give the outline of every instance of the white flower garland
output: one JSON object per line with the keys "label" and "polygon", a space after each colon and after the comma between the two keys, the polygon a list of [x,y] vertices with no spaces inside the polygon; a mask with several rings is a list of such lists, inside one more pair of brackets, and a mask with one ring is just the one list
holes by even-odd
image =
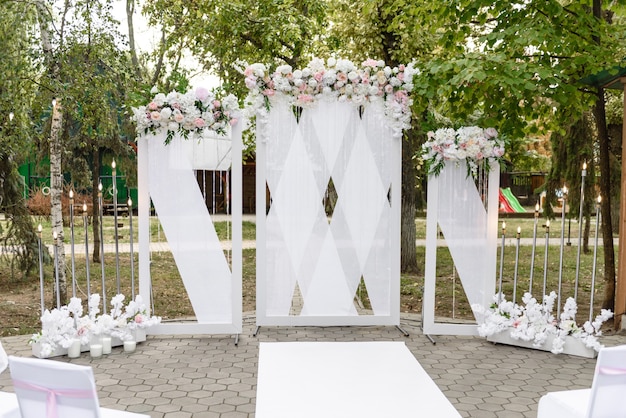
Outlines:
{"label": "white flower garland", "polygon": [[385,105],[385,113],[390,120],[395,137],[402,137],[402,131],[410,127],[412,101],[409,94],[413,89],[412,77],[419,71],[410,64],[391,68],[382,61],[370,59],[363,62],[360,68],[348,60],[329,58],[326,62],[316,57],[303,69],[294,70],[288,65],[279,66],[272,72],[263,64],[257,63],[245,66],[242,72],[245,77],[245,82],[250,92],[246,100],[246,109],[250,116],[257,116],[257,123],[260,127],[267,123],[272,100],[285,100],[291,105],[297,107],[306,107],[323,98],[331,98],[341,102],[348,101],[359,107],[378,100],[383,100]]}
{"label": "white flower garland", "polygon": [[153,134],[164,131],[167,133],[165,143],[168,144],[173,138],[174,134],[178,133],[187,140],[191,132],[197,139],[201,139],[208,130],[224,136],[228,131],[229,126],[234,125],[238,120],[239,108],[237,98],[232,94],[225,96],[222,100],[218,99],[215,93],[203,88],[198,88],[184,94],[174,91],[166,95],[158,92],[148,105],[134,108],[132,120],[136,122],[136,131],[138,136]]}
{"label": "white flower garland", "polygon": [[124,306],[124,295],[120,294],[113,297],[111,301],[112,308],[110,312],[99,315],[100,294],[92,294],[88,302],[88,314],[84,316],[81,298],[71,298],[70,303],[58,309],[45,310],[41,318],[42,330],[32,336],[30,343],[39,343],[41,347],[41,353],[43,357],[48,357],[59,347],[68,348],[76,338],[84,345],[88,344],[92,335],[108,335],[125,340],[131,338],[132,330],[139,328],[146,328],[162,322],[159,316],[151,316],[140,295],[136,296],[135,300]]}
{"label": "white flower garland", "polygon": [[593,322],[587,321],[580,328],[574,320],[577,310],[577,305],[573,298],[568,298],[561,313],[559,322],[554,318],[553,309],[557,294],[553,291],[544,297],[543,303],[539,303],[530,293],[526,292],[522,299],[524,306],[519,305],[505,299],[504,295],[496,294],[493,299],[493,304],[488,308],[476,304],[471,306],[473,310],[483,321],[478,327],[479,336],[486,337],[508,330],[512,339],[533,342],[533,346],[537,348],[544,345],[549,335],[553,335],[552,353],[557,354],[562,353],[565,342],[565,337],[569,335],[578,338],[589,348],[599,351],[602,347],[597,338],[601,333],[601,325],[613,316],[612,311],[603,309]]}
{"label": "white flower garland", "polygon": [[[498,132],[493,128],[483,129],[479,127],[471,126],[457,129],[447,128],[438,129],[434,132],[427,132],[428,140],[422,145],[423,157],[428,169],[428,173],[437,176],[443,168],[446,161],[458,163],[465,161],[467,165],[468,173],[476,177],[478,166],[483,162],[490,159],[499,161],[505,152],[504,141],[498,139]],[[488,171],[489,164],[486,165]]]}

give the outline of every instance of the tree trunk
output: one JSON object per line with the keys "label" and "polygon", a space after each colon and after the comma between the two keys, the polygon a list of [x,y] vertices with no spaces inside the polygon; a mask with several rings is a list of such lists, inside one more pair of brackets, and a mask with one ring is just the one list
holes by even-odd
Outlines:
{"label": "tree trunk", "polygon": [[[134,0],[126,0],[126,13],[128,25],[129,46],[131,58],[132,63],[135,74],[137,81],[141,81],[141,72],[136,50],[134,29],[133,16],[134,16],[135,4]],[[95,257],[95,251],[94,254]]]}
{"label": "tree trunk", "polygon": [[401,272],[418,272],[416,252],[416,230],[415,221],[416,199],[416,173],[415,166],[413,162],[414,149],[417,138],[416,131],[412,129],[407,132],[406,139],[403,143],[402,152],[402,181],[401,216]]}
{"label": "tree trunk", "polygon": [[[92,232],[94,248],[93,253],[93,263],[101,263],[101,258],[100,249],[102,237],[100,236],[99,197],[98,191],[100,167],[100,152],[98,148],[92,154],[93,160],[92,183],[92,205],[93,209],[92,224],[93,231]],[[103,194],[101,198],[104,198]]]}
{"label": "tree trunk", "polygon": [[611,213],[611,192],[610,169],[610,158],[609,141],[606,120],[604,90],[601,86],[598,90],[594,111],[598,133],[600,157],[600,191],[602,198],[601,213],[604,256],[604,276],[605,288],[602,306],[603,309],[607,309],[614,310],[615,290],[615,261],[613,241],[613,233]]}
{"label": "tree trunk", "polygon": [[59,285],[59,292],[61,304],[64,305],[67,300],[67,289],[65,267],[65,259],[62,206],[61,197],[63,189],[62,154],[61,134],[62,128],[62,109],[60,103],[56,102],[53,106],[50,139],[50,185],[51,207],[51,220],[53,232],[57,234],[56,246],[59,261],[55,260],[55,280],[58,273]]}

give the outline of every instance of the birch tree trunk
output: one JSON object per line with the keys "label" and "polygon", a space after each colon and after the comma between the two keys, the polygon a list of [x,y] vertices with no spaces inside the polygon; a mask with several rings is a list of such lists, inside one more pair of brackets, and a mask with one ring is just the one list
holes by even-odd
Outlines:
{"label": "birch tree trunk", "polygon": [[[63,190],[62,149],[61,138],[63,117],[61,104],[55,99],[53,106],[51,128],[49,145],[50,157],[50,174],[51,218],[53,233],[56,232],[57,236],[58,265],[55,265],[59,279],[59,292],[61,304],[65,304],[67,299],[67,292],[63,227],[61,195]],[[49,76],[52,82],[59,80],[59,64],[55,58],[52,43],[52,36],[49,24],[50,12],[45,0],[38,0],[36,4],[42,49]]]}
{"label": "birch tree trunk", "polygon": [[62,206],[61,197],[63,189],[62,152],[61,134],[62,128],[62,117],[63,117],[61,105],[57,102],[53,106],[50,139],[50,186],[51,208],[51,220],[53,232],[56,232],[58,238],[56,242],[58,257],[58,264],[55,259],[55,278],[58,271],[59,285],[59,293],[62,306],[67,302],[67,287],[66,278],[63,224]]}

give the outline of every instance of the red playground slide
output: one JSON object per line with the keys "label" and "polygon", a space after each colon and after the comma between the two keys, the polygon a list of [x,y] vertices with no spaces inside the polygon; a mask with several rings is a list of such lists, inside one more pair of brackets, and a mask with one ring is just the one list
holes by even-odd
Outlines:
{"label": "red playground slide", "polygon": [[513,209],[504,195],[501,189],[499,191],[499,212],[504,213],[515,213],[515,210]]}

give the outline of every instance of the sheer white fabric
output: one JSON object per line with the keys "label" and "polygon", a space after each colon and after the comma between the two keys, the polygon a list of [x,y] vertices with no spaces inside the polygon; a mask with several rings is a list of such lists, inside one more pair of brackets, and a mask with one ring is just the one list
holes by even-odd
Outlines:
{"label": "sheer white fabric", "polygon": [[430,334],[476,334],[476,327],[446,324],[435,325],[434,320],[435,301],[437,244],[437,226],[440,228],[453,260],[454,265],[470,304],[486,305],[494,293],[497,243],[496,231],[497,225],[497,193],[499,185],[499,168],[497,163],[493,163],[490,170],[487,186],[481,181],[481,194],[472,176],[468,174],[465,164],[450,163],[445,165],[439,176],[430,176],[428,186],[427,234],[424,312],[424,332]]}
{"label": "sheer white fabric", "polygon": [[[164,144],[164,135],[158,135],[148,139],[149,165],[149,191],[154,205],[196,316],[198,323],[231,323],[232,316],[231,272],[227,261],[193,171],[194,140],[185,141],[177,135],[168,146]],[[223,154],[208,157],[199,168],[214,169],[221,158],[223,164],[225,159]],[[211,148],[222,141],[208,141],[205,157],[211,155]]]}
{"label": "sheer white fabric", "polygon": [[[262,299],[260,317],[289,317],[296,286],[302,295],[301,317],[343,317],[358,316],[353,299],[362,278],[375,316],[389,316],[400,307],[392,305],[393,280],[400,281],[393,267],[400,260],[394,250],[399,236],[393,222],[399,222],[399,208],[390,204],[388,194],[400,191],[399,172],[395,171],[400,158],[400,144],[386,124],[382,104],[372,104],[364,108],[361,115],[353,104],[325,100],[312,107],[299,110],[299,121],[292,108],[283,101],[275,100],[269,116],[267,142],[257,144],[259,164],[263,164],[265,176],[256,180],[266,182],[271,196],[269,213],[257,212],[257,222],[262,222],[265,239],[257,233],[258,244],[265,250],[265,257],[258,257],[257,280],[262,282],[258,289],[258,300]],[[334,189],[338,196],[331,214],[327,218],[324,207],[328,191]]]}

